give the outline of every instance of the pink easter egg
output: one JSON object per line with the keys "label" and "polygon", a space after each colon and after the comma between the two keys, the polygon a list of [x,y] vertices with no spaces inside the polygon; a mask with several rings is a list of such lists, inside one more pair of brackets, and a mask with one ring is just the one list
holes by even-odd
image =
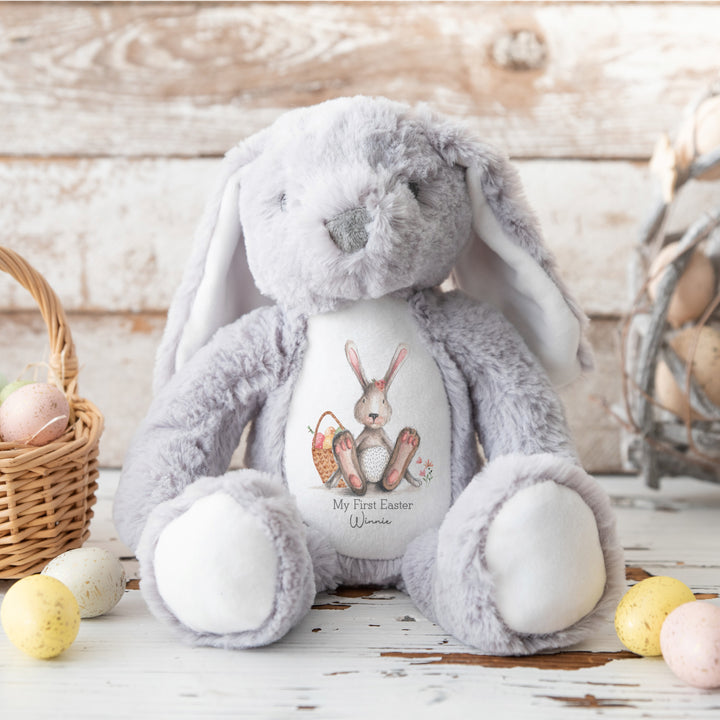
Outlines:
{"label": "pink easter egg", "polygon": [[0,437],[5,442],[12,442],[36,446],[44,445],[60,437],[67,427],[69,416],[69,405],[64,393],[50,383],[32,383],[16,389],[0,406]]}
{"label": "pink easter egg", "polygon": [[690,685],[699,688],[708,689],[720,687],[720,607],[704,601],[697,601],[684,604],[673,610],[664,621],[660,635],[660,643],[663,656],[666,662],[675,675]]}

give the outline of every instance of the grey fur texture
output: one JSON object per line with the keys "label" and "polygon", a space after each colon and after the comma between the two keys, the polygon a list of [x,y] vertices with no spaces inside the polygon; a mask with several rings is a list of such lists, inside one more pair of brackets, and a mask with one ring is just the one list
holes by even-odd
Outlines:
{"label": "grey fur texture", "polygon": [[[198,230],[195,251],[172,306],[156,366],[156,396],[128,451],[115,503],[114,518],[122,539],[139,553],[143,591],[152,610],[193,643],[246,648],[278,640],[309,608],[312,593],[344,583],[395,584],[407,590],[421,610],[466,643],[495,654],[527,653],[575,642],[590,631],[613,603],[621,586],[622,559],[607,498],[579,466],[560,402],[542,367],[514,328],[499,311],[459,291],[443,292],[439,289],[469,246],[482,242],[473,232],[473,211],[466,180],[468,169],[478,173],[487,204],[505,233],[546,273],[581,325],[586,320],[559,278],[509,163],[457,124],[383,98],[344,98],[290,112],[227,155],[219,188]],[[451,410],[451,508],[440,528],[430,528],[410,544],[405,556],[381,561],[339,555],[321,532],[304,526],[288,489],[284,463],[285,423],[306,347],[307,319],[359,300],[390,295],[407,301],[421,337],[441,373]],[[494,603],[492,580],[481,560],[488,527],[504,502],[520,489],[549,478],[577,491],[595,514],[607,568],[606,590],[594,611],[570,628],[549,635],[519,636],[505,626]],[[196,632],[180,624],[158,594],[153,572],[153,552],[164,527],[197,500],[221,489],[262,519],[280,557],[276,601],[270,620],[256,631],[227,636]],[[230,457],[250,420],[246,470],[227,472]],[[237,224],[237,246],[225,247],[226,268],[212,267],[213,251],[230,232],[219,229]],[[274,306],[261,308],[253,287],[246,288],[247,273]],[[589,367],[589,350],[583,340],[577,350],[580,366]],[[354,223],[348,232],[330,222],[345,215]],[[480,438],[488,463],[483,470],[475,436]],[[202,293],[207,294],[207,323],[202,313]]]}

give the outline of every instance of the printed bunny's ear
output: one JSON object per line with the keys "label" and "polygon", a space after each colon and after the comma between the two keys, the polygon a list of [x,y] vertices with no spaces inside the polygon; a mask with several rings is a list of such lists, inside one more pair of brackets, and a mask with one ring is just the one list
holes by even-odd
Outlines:
{"label": "printed bunny's ear", "polygon": [[240,175],[243,167],[259,154],[257,135],[249,140],[228,152],[223,162],[221,179],[215,194],[208,203],[195,237],[194,250],[185,270],[181,284],[172,301],[164,334],[156,359],[154,385],[156,392],[210,339],[217,329],[246,313],[269,302],[258,293],[248,266],[239,212]]}
{"label": "printed bunny's ear", "polygon": [[458,259],[453,275],[456,284],[473,297],[490,303],[497,307],[518,330],[531,350],[538,358],[554,384],[560,386],[572,381],[581,371],[592,367],[591,351],[583,338],[583,331],[587,320],[556,274],[554,260],[544,245],[535,219],[524,199],[519,179],[510,163],[480,144],[473,144],[471,151],[461,154],[457,163],[466,167],[466,180],[472,207],[472,228],[471,239]]}
{"label": "printed bunny's ear", "polygon": [[361,364],[357,347],[353,341],[349,340],[345,344],[346,357],[363,389],[368,383],[367,379]]}
{"label": "printed bunny's ear", "polygon": [[397,348],[394,355],[384,379],[386,389],[388,388],[396,375],[399,369],[406,359],[409,351],[407,345],[401,343]]}

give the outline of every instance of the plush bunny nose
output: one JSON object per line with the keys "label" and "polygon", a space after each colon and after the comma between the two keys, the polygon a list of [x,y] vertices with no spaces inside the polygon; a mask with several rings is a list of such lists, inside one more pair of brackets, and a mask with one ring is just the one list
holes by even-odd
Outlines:
{"label": "plush bunny nose", "polygon": [[379,414],[377,413],[368,413],[369,417],[374,421],[375,420],[379,417]]}
{"label": "plush bunny nose", "polygon": [[365,226],[371,221],[371,216],[365,208],[355,208],[341,213],[325,223],[327,229],[333,241],[343,252],[354,253],[364,248],[368,241],[368,234]]}

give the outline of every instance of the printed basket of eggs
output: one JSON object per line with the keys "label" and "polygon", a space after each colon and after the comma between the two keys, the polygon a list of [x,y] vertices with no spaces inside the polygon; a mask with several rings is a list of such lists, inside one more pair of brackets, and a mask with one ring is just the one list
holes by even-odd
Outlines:
{"label": "printed basket of eggs", "polygon": [[[661,180],[662,198],[658,200],[643,229],[635,257],[633,306],[623,325],[622,338],[624,407],[619,414],[626,429],[630,431],[626,449],[628,463],[642,474],[647,485],[658,488],[661,476],[686,475],[720,483],[720,288],[720,206],[706,211],[691,194],[709,182],[716,183],[719,192],[707,195],[720,198],[720,82],[693,103],[674,143],[664,136],[658,144],[650,166]],[[683,225],[682,214],[689,215],[688,204],[695,221]]]}
{"label": "printed basket of eggs", "polygon": [[[333,439],[336,432],[345,429],[335,414],[330,411],[325,411],[318,420],[314,431],[308,426],[309,430],[312,434],[311,452],[314,465],[323,484],[327,483],[338,468],[332,448]],[[327,425],[321,433],[321,424],[328,415],[336,422],[337,427]],[[340,479],[336,487],[342,488],[346,487],[344,480]]]}
{"label": "printed basket of eggs", "polygon": [[103,426],[103,417],[94,405],[78,395],[78,361],[65,314],[58,298],[42,276],[17,253],[0,246],[0,268],[31,293],[47,326],[50,345],[48,382],[24,384],[7,396],[0,409],[0,579],[13,579],[39,572],[52,559],[70,549],[80,547],[88,537],[98,478],[97,462],[99,441]]}

